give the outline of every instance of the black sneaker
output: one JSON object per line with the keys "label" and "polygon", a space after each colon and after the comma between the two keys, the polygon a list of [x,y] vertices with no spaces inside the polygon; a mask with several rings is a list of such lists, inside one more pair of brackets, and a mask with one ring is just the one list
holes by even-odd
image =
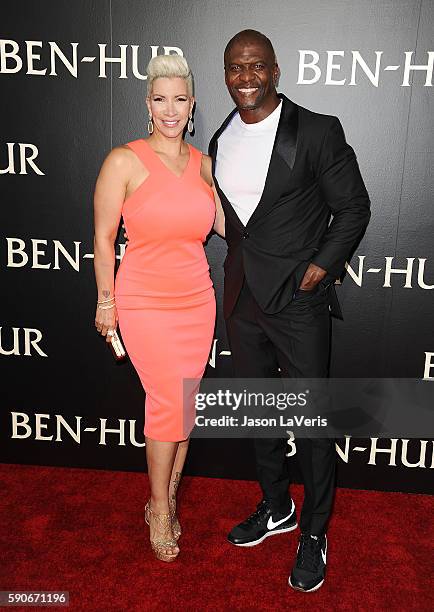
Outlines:
{"label": "black sneaker", "polygon": [[256,511],[243,522],[232,529],[228,536],[228,540],[233,544],[239,546],[251,547],[261,543],[268,536],[292,531],[297,528],[295,505],[291,498],[291,510],[286,514],[280,514],[273,512],[268,501],[264,499],[258,505]]}
{"label": "black sneaker", "polygon": [[324,581],[325,577],[327,546],[327,540],[326,535],[321,536],[317,536],[309,534],[302,534],[298,545],[296,562],[289,578],[289,584],[292,588],[306,592],[311,592],[320,588]]}

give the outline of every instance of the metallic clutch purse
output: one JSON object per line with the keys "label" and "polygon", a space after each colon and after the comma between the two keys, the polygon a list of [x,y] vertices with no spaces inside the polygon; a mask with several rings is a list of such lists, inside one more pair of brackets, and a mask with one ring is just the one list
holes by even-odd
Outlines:
{"label": "metallic clutch purse", "polygon": [[118,335],[116,329],[111,337],[111,340],[109,344],[115,359],[118,361],[125,359],[126,355],[125,349]]}

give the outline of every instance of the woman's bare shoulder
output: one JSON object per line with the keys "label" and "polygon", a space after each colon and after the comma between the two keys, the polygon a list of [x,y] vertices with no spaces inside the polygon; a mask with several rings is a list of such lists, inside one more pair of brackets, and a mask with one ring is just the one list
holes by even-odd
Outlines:
{"label": "woman's bare shoulder", "polygon": [[115,146],[111,151],[109,155],[110,155],[115,158],[120,159],[128,159],[132,158],[136,155],[135,154],[131,148],[127,145],[125,144],[120,144],[122,145]]}
{"label": "woman's bare shoulder", "polygon": [[106,166],[117,169],[124,169],[131,168],[131,164],[134,163],[136,156],[132,149],[126,145],[122,144],[114,147],[108,154],[105,159],[104,164]]}

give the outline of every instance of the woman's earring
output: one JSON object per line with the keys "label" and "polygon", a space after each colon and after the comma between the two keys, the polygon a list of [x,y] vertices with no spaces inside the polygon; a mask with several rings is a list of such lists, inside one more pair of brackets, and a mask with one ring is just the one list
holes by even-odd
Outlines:
{"label": "woman's earring", "polygon": [[151,136],[152,132],[153,134],[154,128],[152,116],[150,113],[147,126],[148,132]]}
{"label": "woman's earring", "polygon": [[194,128],[194,126],[192,118],[192,114],[190,113],[188,122],[187,127],[187,129],[190,134],[193,132]]}

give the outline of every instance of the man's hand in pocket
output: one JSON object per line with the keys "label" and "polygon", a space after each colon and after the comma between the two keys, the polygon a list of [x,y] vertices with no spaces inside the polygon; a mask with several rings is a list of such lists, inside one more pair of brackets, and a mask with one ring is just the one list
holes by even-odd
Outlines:
{"label": "man's hand in pocket", "polygon": [[305,291],[309,291],[313,290],[318,283],[327,275],[327,271],[316,265],[312,263],[310,263],[306,271],[299,289]]}

